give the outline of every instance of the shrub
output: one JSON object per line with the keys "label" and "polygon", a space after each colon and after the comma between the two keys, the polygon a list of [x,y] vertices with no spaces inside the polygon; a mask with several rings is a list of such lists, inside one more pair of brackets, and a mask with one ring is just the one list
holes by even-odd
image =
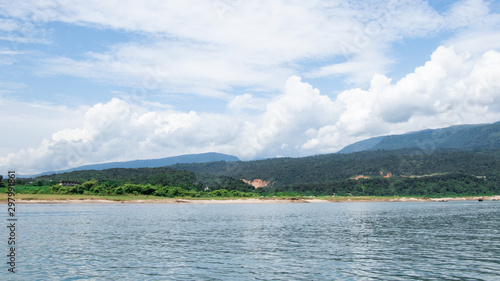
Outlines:
{"label": "shrub", "polygon": [[140,193],[146,195],[150,195],[154,193],[157,189],[158,188],[156,188],[150,184],[146,184],[148,185],[142,185],[141,188]]}
{"label": "shrub", "polygon": [[216,197],[227,197],[231,196],[231,194],[228,190],[224,189],[217,189],[219,190],[215,190],[209,193],[209,196]]}
{"label": "shrub", "polygon": [[168,188],[163,187],[163,188],[158,189],[154,191],[153,195],[163,197],[167,197],[167,194]]}
{"label": "shrub", "polygon": [[114,189],[114,193],[117,195],[120,195],[125,194],[125,190],[124,188],[120,186],[121,187],[117,187]]}

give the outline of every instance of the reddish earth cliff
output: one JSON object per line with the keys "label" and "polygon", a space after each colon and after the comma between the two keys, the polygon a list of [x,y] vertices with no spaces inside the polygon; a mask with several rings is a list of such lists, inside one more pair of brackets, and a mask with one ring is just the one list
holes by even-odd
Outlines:
{"label": "reddish earth cliff", "polygon": [[244,179],[241,180],[243,181],[255,187],[255,188],[266,187],[271,182],[260,179],[255,179],[251,181]]}

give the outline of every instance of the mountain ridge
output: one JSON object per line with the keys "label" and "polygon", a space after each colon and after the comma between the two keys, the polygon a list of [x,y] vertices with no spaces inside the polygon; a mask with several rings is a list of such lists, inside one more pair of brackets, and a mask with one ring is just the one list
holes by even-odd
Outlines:
{"label": "mountain ridge", "polygon": [[[361,147],[366,150],[350,153],[333,153],[295,158],[287,157],[247,161],[221,161],[197,163],[181,163],[159,168],[120,169],[116,168],[99,171],[91,170],[44,176],[33,180],[41,185],[67,180],[93,181],[115,188],[115,184],[146,184],[158,186],[166,186],[183,185],[198,192],[209,190],[233,189],[233,185],[245,191],[251,190],[260,194],[280,194],[325,195],[335,194],[345,196],[355,195],[400,196],[444,196],[462,194],[475,195],[500,194],[500,122],[490,124],[456,126],[440,129],[426,130],[399,135],[378,137],[362,141],[362,146],[357,143],[353,144],[355,148]],[[246,183],[252,183],[256,180],[267,184],[256,189]],[[186,179],[192,184],[187,186]],[[158,190],[164,187],[154,187]]]}
{"label": "mountain ridge", "polygon": [[471,151],[500,149],[500,122],[496,122],[489,124],[465,125],[458,125],[436,129],[429,129],[397,135],[390,135],[374,137],[351,144],[338,151],[339,154],[346,154],[364,151],[387,150],[393,150],[411,148],[418,148],[425,151],[439,149],[455,149]]}
{"label": "mountain ridge", "polygon": [[86,165],[74,168],[57,171],[51,171],[45,172],[35,175],[20,175],[23,177],[27,177],[32,178],[47,175],[65,173],[74,171],[89,170],[102,170],[116,168],[153,168],[169,166],[182,163],[182,164],[193,163],[201,163],[223,161],[229,162],[236,161],[241,161],[236,156],[213,152],[206,152],[208,153],[192,154],[187,154],[162,158],[156,159],[146,159],[117,162],[112,162]]}
{"label": "mountain ridge", "polygon": [[[378,136],[354,143],[345,147],[335,154],[339,155],[382,150],[388,151],[406,149],[419,150],[425,154],[443,149],[450,150],[448,149],[476,152],[485,152],[490,155],[496,156],[500,156],[500,122],[488,124],[464,125],[458,125],[437,129],[429,129],[407,133],[399,135]],[[212,166],[218,163],[209,163],[222,161],[229,162],[242,162],[235,156],[212,152],[208,153],[182,155],[158,159],[137,160],[121,162],[115,162],[87,165],[60,171],[51,171],[31,176],[21,176],[24,177],[32,177],[76,171],[85,170],[101,170],[115,168],[150,168],[170,166],[177,168],[184,168],[185,164],[198,164],[207,163]],[[255,161],[265,161],[270,159],[254,160]],[[234,163],[228,166],[234,167]],[[309,156],[305,158],[315,157]]]}

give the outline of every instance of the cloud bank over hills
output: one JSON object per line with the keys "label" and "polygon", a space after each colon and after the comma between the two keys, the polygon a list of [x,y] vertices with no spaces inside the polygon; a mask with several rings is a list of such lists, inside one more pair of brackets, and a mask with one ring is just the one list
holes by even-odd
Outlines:
{"label": "cloud bank over hills", "polygon": [[25,174],[64,169],[88,164],[164,157],[213,151],[234,155],[242,159],[306,155],[334,152],[351,143],[374,136],[471,123],[491,123],[499,120],[500,34],[500,5],[495,1],[469,0],[443,1],[392,1],[373,0],[335,1],[323,0],[301,1],[190,0],[186,1],[104,1],[28,0],[13,4],[7,0],[0,3],[0,118],[8,132],[0,136],[0,169],[16,169]]}
{"label": "cloud bank over hills", "polygon": [[234,155],[245,160],[283,155],[300,156],[322,153],[336,152],[346,145],[372,136],[399,133],[466,123],[488,123],[500,120],[500,53],[490,50],[478,58],[466,53],[457,53],[453,48],[439,47],[428,62],[403,78],[395,82],[381,74],[374,75],[368,90],[352,89],[342,92],[334,99],[322,94],[311,85],[302,81],[300,77],[292,76],[287,80],[282,94],[268,100],[258,98],[248,94],[235,97],[227,103],[227,111],[223,113],[184,111],[159,107],[153,108],[144,104],[134,104],[118,98],[112,98],[109,102],[96,104],[84,113],[82,126],[58,131],[39,145],[1,158],[1,163],[31,172],[62,169],[93,163],[151,158],[178,155],[180,150],[184,153],[196,153],[214,151]]}

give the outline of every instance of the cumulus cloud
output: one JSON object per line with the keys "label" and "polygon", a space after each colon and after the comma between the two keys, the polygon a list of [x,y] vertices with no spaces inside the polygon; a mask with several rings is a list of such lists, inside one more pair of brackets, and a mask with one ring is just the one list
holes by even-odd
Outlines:
{"label": "cumulus cloud", "polygon": [[[152,86],[163,93],[194,94],[226,100],[231,98],[235,88],[243,88],[256,95],[262,92],[278,92],[288,77],[296,75],[312,78],[337,78],[350,86],[367,88],[373,74],[386,74],[397,61],[389,52],[391,44],[410,38],[426,38],[442,32],[461,30],[460,34],[448,41],[446,46],[454,45],[462,51],[476,51],[480,53],[499,47],[498,16],[489,12],[488,3],[480,0],[457,1],[448,11],[441,14],[432,9],[426,1],[329,1],[325,0],[303,1],[215,1],[193,0],[176,2],[152,0],[138,2],[134,1],[32,1],[14,4],[0,2],[0,14],[9,19],[0,19],[0,29],[9,31],[4,39],[27,43],[42,42],[49,43],[52,39],[45,24],[55,22],[123,32],[142,39],[129,42],[122,42],[76,56],[47,56],[39,62],[38,75],[68,75],[112,85],[147,88]],[[305,70],[301,67],[304,61],[315,61],[315,68]],[[10,57],[4,64],[12,62]]]}
{"label": "cumulus cloud", "polygon": [[144,104],[135,104],[116,98],[106,103],[97,104],[85,111],[82,125],[58,131],[38,145],[0,158],[6,167],[16,166],[25,173],[61,169],[93,163],[165,157],[188,153],[198,153],[212,151],[232,154],[244,159],[280,156],[302,156],[320,153],[334,152],[355,141],[374,136],[450,126],[458,124],[494,122],[500,120],[500,53],[490,50],[479,57],[457,52],[451,47],[439,47],[432,55],[429,61],[405,77],[395,82],[381,74],[374,75],[369,88],[365,90],[357,88],[344,91],[334,98],[322,94],[310,84],[301,81],[300,77],[294,75],[288,79],[281,94],[274,98],[257,100],[249,94],[244,94],[229,101],[227,113],[185,112],[166,107],[150,107]]}
{"label": "cumulus cloud", "polygon": [[[151,139],[163,136],[168,136],[183,128],[190,126],[199,118],[194,112],[182,113],[167,111],[159,113],[153,111],[149,112],[144,108],[129,104],[122,100],[115,98],[105,104],[96,104],[82,115],[83,122],[82,126],[57,131],[49,138],[44,140],[38,147],[26,149],[2,158],[7,167],[15,167],[28,173],[39,170],[45,171],[62,169],[68,167],[97,162],[101,162],[105,159],[113,159],[118,161],[127,159],[148,157],[152,158],[154,154],[152,150],[157,151],[162,148],[161,142],[156,147],[150,143]],[[163,142],[168,143],[170,138],[165,138]]]}
{"label": "cumulus cloud", "polygon": [[300,77],[292,76],[287,80],[284,93],[276,98],[267,103],[266,110],[253,123],[247,124],[241,134],[239,144],[240,155],[244,158],[249,158],[278,155],[296,155],[301,153],[299,147],[306,136],[308,130],[334,122],[337,116],[339,111],[334,103],[329,97],[320,94],[319,90],[315,89],[309,84],[301,82]]}
{"label": "cumulus cloud", "polygon": [[[445,24],[446,17],[437,13],[424,1],[329,1],[325,0],[303,1],[207,1],[201,0],[179,1],[99,1],[94,0],[82,2],[52,1],[27,1],[13,5],[0,2],[0,13],[42,27],[44,23],[59,22],[88,27],[124,31],[145,36],[139,42],[114,44],[105,50],[88,53],[77,58],[57,56],[44,59],[41,72],[48,75],[70,75],[118,85],[137,86],[152,69],[158,69],[158,88],[168,93],[190,93],[226,99],[235,87],[273,91],[279,90],[286,78],[300,73],[300,63],[307,60],[315,60],[319,67],[303,75],[307,77],[320,77],[341,76],[348,83],[364,87],[374,73],[385,73],[394,61],[386,51],[389,45],[404,38],[425,37],[444,29],[462,27],[461,23]],[[466,4],[455,7],[448,17],[457,22]],[[467,23],[482,15],[483,8],[467,18]],[[485,6],[480,0],[477,5]]]}
{"label": "cumulus cloud", "polygon": [[[0,96],[0,119],[16,128],[16,141],[3,135],[0,162],[8,168],[15,167],[24,174],[68,168],[93,163],[160,157],[211,151],[233,154],[243,159],[282,156],[298,156],[334,152],[355,141],[374,136],[467,123],[500,121],[500,58],[500,16],[490,13],[487,1],[475,0],[456,1],[447,12],[439,13],[429,6],[428,1],[223,1],[116,1],[33,1],[11,4],[7,1],[0,2],[0,28],[4,33],[0,39],[9,41],[11,48],[0,50],[0,65],[10,65],[30,50],[20,50],[19,45],[27,43],[52,43],[50,27],[61,23],[126,34],[123,40],[85,53],[49,56],[37,51],[38,75],[68,75],[103,84],[118,86],[124,98],[116,98],[88,107],[71,107],[20,101]],[[441,33],[453,34],[432,55],[429,61],[396,82],[386,76],[398,59],[388,52],[394,43],[417,38],[432,38]],[[145,99],[144,93],[153,90],[158,94],[195,94],[227,102],[224,112],[176,110],[173,106]],[[322,80],[340,78],[351,87],[336,96],[322,92],[301,80],[300,76]],[[0,85],[0,94],[7,94],[25,87],[23,83],[2,81]],[[9,155],[18,146],[29,147]],[[128,38],[140,39],[127,42]]]}
{"label": "cumulus cloud", "polygon": [[319,129],[317,136],[307,142],[305,148],[314,148],[324,152],[331,152],[342,146],[347,138],[351,141],[363,139],[372,136],[405,132],[468,123],[481,123],[494,122],[500,120],[499,104],[500,100],[500,62],[500,53],[495,51],[488,51],[481,57],[476,59],[465,53],[456,53],[453,48],[439,47],[424,66],[416,68],[414,72],[394,83],[384,75],[374,75],[369,90],[355,89],[342,92],[335,101],[342,109],[339,119],[334,123]]}
{"label": "cumulus cloud", "polygon": [[[23,84],[13,83],[0,83],[0,118],[6,132],[0,134],[0,155],[6,155],[18,150],[21,147],[37,147],[40,143],[40,139],[49,139],[54,132],[81,125],[81,119],[82,113],[88,109],[84,106],[73,108],[56,105],[40,103],[26,102],[7,97],[12,92],[14,92],[21,88],[27,87]],[[22,161],[10,164],[20,167],[24,166],[23,161],[28,160],[31,156],[26,154]],[[6,166],[10,163],[4,162]]]}

